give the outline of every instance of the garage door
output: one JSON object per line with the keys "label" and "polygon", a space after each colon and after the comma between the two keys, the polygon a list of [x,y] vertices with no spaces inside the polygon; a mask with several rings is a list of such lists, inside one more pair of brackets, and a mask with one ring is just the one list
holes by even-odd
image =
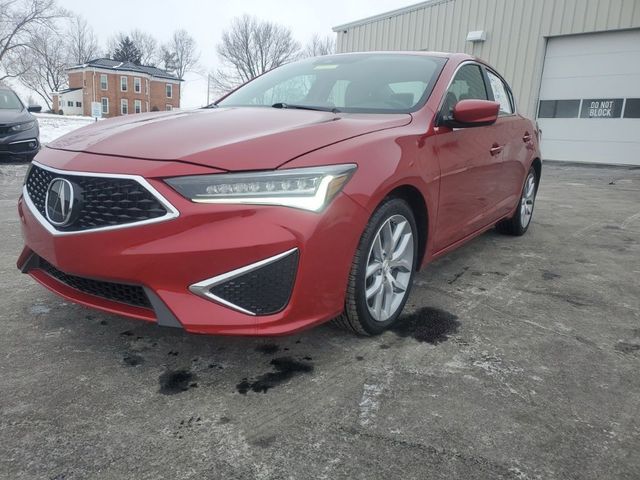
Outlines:
{"label": "garage door", "polygon": [[542,132],[542,153],[544,158],[553,160],[640,165],[640,30],[632,30],[549,38],[547,44],[538,110],[538,122]]}

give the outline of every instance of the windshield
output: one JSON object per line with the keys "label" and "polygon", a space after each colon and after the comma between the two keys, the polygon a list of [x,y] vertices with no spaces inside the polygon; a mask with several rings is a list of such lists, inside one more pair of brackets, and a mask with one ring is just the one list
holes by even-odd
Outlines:
{"label": "windshield", "polygon": [[445,62],[445,58],[414,54],[379,54],[353,54],[318,57],[291,63],[275,69],[255,79],[217,103],[218,106],[273,106],[279,108],[298,108],[306,106],[329,110],[358,113],[407,113],[418,110],[426,101]]}
{"label": "windshield", "polygon": [[4,109],[13,110],[22,110],[23,106],[21,102],[15,93],[10,90],[0,90],[0,110],[6,110]]}

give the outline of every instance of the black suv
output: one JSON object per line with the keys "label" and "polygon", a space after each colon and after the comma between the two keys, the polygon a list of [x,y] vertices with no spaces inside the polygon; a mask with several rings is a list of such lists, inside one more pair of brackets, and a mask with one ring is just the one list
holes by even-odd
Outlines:
{"label": "black suv", "polygon": [[16,94],[8,88],[0,85],[0,161],[6,159],[13,159],[32,160],[40,148],[39,137],[39,128],[37,119],[31,114],[32,108],[26,108]]}

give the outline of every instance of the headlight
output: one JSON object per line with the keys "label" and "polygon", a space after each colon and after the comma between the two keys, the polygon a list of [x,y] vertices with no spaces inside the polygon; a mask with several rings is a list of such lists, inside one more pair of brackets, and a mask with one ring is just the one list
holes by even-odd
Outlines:
{"label": "headlight", "polygon": [[331,201],[347,182],[357,167],[354,163],[341,165],[305,168],[286,169],[274,171],[189,176],[169,178],[164,180],[182,195],[195,202],[202,203],[279,205],[314,211],[320,211]]}
{"label": "headlight", "polygon": [[34,127],[36,123],[36,121],[31,121],[13,126],[9,128],[10,133],[11,132],[19,132],[28,130]]}

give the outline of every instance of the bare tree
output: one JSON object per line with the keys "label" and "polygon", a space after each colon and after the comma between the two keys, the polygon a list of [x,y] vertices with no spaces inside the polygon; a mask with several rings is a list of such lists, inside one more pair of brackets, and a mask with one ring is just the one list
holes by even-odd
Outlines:
{"label": "bare tree", "polygon": [[99,54],[99,48],[96,36],[93,29],[84,18],[78,15],[73,15],[69,20],[67,35],[67,46],[69,59],[70,63],[77,65],[85,63],[92,59],[96,58]]}
{"label": "bare tree", "polygon": [[64,15],[64,11],[58,8],[54,0],[0,0],[0,81],[9,77],[16,77],[24,73],[24,68],[28,62],[24,62],[22,57],[26,54],[29,47],[30,38],[36,30],[42,28],[51,29],[54,20]]}
{"label": "bare tree", "polygon": [[266,72],[285,63],[292,61],[300,56],[300,44],[294,40],[290,29],[272,22],[260,21],[254,16],[245,15],[234,19],[231,28],[223,32],[222,41],[217,48],[218,55],[223,67],[217,71],[214,77],[214,86],[220,93],[225,92]]}
{"label": "bare tree", "polygon": [[174,71],[179,78],[183,78],[186,73],[196,67],[198,63],[199,57],[196,47],[196,43],[193,37],[184,29],[174,31],[170,41],[161,48],[163,64],[166,70]]}
{"label": "bare tree", "polygon": [[125,40],[127,37],[140,52],[140,58],[139,63],[143,65],[154,66],[158,64],[161,59],[157,41],[152,35],[137,29],[127,33],[120,32],[113,36],[108,43],[108,51],[112,58],[116,50]]}
{"label": "bare tree", "polygon": [[61,35],[52,35],[46,28],[32,33],[29,43],[29,48],[25,50],[19,61],[23,73],[18,77],[21,83],[35,92],[45,103],[49,110],[52,105],[52,93],[60,90],[67,86],[68,77],[66,72],[69,62],[65,45],[65,38]]}
{"label": "bare tree", "polygon": [[303,52],[304,56],[309,57],[328,55],[335,53],[335,41],[333,36],[327,36],[321,37],[317,34],[314,34],[311,39],[306,45]]}

